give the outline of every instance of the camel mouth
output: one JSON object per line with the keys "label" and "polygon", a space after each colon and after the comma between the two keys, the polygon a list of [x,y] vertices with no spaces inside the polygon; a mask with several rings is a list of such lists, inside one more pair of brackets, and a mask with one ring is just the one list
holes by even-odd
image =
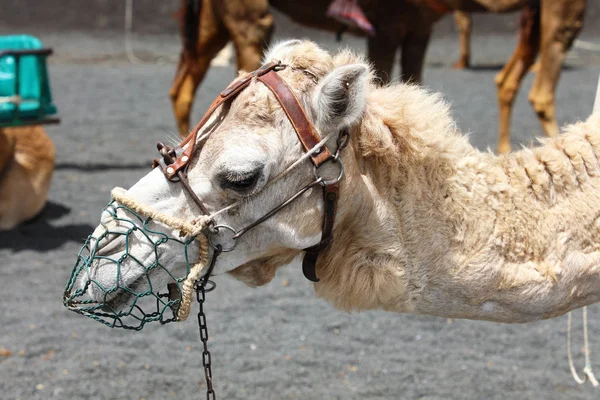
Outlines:
{"label": "camel mouth", "polygon": [[[136,262],[127,262],[130,258],[124,250],[110,255],[84,254],[80,253],[71,278],[64,293],[63,302],[68,309],[92,318],[108,326],[139,330],[148,322],[157,321],[164,323],[176,321],[178,306],[181,301],[180,280],[168,273],[162,265],[154,262],[148,267]],[[175,285],[178,290],[172,290],[169,285]],[[116,256],[117,262],[111,256]]]}
{"label": "camel mouth", "polygon": [[[159,231],[150,218],[144,218],[128,210],[121,211],[118,204],[113,202],[106,209],[119,222],[105,221],[88,238],[79,252],[75,265],[63,296],[63,303],[68,309],[92,318],[108,326],[139,330],[148,322],[157,321],[165,323],[177,320],[177,309],[182,300],[180,285],[187,277],[197,252],[197,245],[189,246],[196,241],[193,237],[181,238]],[[133,218],[125,219],[122,215],[126,212],[131,213]],[[117,211],[121,212],[117,219]]]}
{"label": "camel mouth", "polygon": [[[128,261],[127,256],[125,251],[122,251],[104,255],[98,254],[102,258],[94,260],[90,267],[89,278],[92,282],[89,293],[91,298],[97,302],[103,304],[103,308],[111,309],[116,312],[122,312],[124,307],[127,305],[127,300],[134,296],[139,296],[151,289],[150,279],[155,277],[155,272],[144,267]],[[113,259],[119,260],[118,264],[113,263]]]}
{"label": "camel mouth", "polygon": [[125,287],[120,286],[103,296],[99,301],[102,305],[101,310],[108,313],[113,313],[120,316],[125,316],[133,312],[133,308],[143,306],[138,303],[150,289],[149,280],[153,278],[157,274],[153,271],[149,271],[147,275],[143,274],[139,276]]}

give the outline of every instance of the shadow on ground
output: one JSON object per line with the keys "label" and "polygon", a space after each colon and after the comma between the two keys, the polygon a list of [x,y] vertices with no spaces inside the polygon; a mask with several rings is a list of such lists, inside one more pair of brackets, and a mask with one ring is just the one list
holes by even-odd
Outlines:
{"label": "shadow on ground", "polygon": [[32,250],[41,253],[57,248],[70,241],[83,242],[85,239],[96,227],[88,224],[74,224],[59,226],[54,226],[49,222],[60,218],[70,213],[71,209],[60,204],[52,202],[48,202],[43,210],[39,215],[23,224],[12,230],[0,232],[0,249],[11,249],[15,251]]}
{"label": "shadow on ground", "polygon": [[145,162],[141,162],[125,164],[109,163],[105,162],[84,164],[68,162],[59,163],[55,165],[55,170],[70,170],[89,171],[93,172],[97,171],[118,170],[148,169],[152,166],[153,163],[144,161]]}

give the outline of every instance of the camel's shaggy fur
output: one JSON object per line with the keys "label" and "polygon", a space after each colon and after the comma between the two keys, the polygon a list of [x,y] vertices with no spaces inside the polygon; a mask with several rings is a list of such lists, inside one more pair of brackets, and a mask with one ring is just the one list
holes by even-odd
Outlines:
{"label": "camel's shaggy fur", "polygon": [[52,141],[43,128],[39,126],[21,127],[0,129],[0,230],[12,229],[18,224],[35,216],[40,212],[46,201],[54,168],[55,147]]}
{"label": "camel's shaggy fur", "polygon": [[[596,113],[587,120],[567,127],[559,137],[541,140],[541,146],[501,156],[476,150],[457,129],[446,104],[439,94],[431,94],[416,86],[400,84],[382,88],[369,83],[363,119],[351,131],[353,141],[344,158],[347,173],[341,189],[338,221],[335,228],[333,244],[320,260],[317,271],[321,281],[315,285],[316,293],[342,309],[355,310],[378,308],[413,313],[508,322],[520,322],[553,317],[600,299],[600,114]],[[364,62],[360,57],[345,51],[331,58],[311,43],[302,43],[290,49],[275,49],[268,55],[322,76],[336,67]],[[235,270],[234,275],[252,285],[264,284],[274,276],[276,266],[291,259],[295,253],[279,253],[277,257],[247,264]],[[302,94],[309,83],[299,75],[289,74],[284,78]],[[256,101],[256,110],[280,107],[276,103]],[[245,108],[244,114],[252,115],[253,110]]]}

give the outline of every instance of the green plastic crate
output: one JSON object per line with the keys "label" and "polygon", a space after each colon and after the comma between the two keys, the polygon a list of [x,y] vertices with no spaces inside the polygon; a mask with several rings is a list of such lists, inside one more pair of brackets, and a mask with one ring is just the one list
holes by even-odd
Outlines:
{"label": "green plastic crate", "polygon": [[0,36],[0,127],[15,126],[58,122],[57,118],[49,117],[57,113],[57,109],[52,100],[46,64],[46,57],[52,53],[52,49],[44,49],[42,43],[38,38],[27,35],[14,35],[10,36]]}

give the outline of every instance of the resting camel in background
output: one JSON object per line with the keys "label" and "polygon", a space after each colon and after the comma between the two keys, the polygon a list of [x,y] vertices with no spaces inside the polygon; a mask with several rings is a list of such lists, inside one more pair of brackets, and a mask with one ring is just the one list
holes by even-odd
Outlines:
{"label": "resting camel in background", "polygon": [[[510,118],[512,106],[522,79],[539,54],[540,58],[540,69],[530,93],[529,99],[547,135],[554,136],[559,132],[555,114],[555,91],[565,54],[582,27],[586,0],[416,0],[360,0],[360,4],[366,16],[376,28],[376,36],[368,38],[368,54],[383,82],[389,81],[396,50],[402,47],[401,58],[402,80],[420,83],[425,55],[434,24],[446,13],[453,11],[478,12],[508,12],[526,8],[521,25],[518,45],[510,60],[496,78],[500,114],[498,151],[506,152],[510,151]],[[196,89],[204,77],[213,57],[231,40],[235,47],[238,69],[250,71],[258,67],[265,48],[269,42],[273,29],[273,18],[269,10],[269,4],[298,22],[310,26],[335,31],[339,29],[339,23],[327,17],[326,12],[329,1],[319,0],[306,0],[299,2],[288,0],[182,0],[184,5],[182,13],[182,33],[184,46],[170,93],[180,135],[185,136],[189,130],[189,117]]]}
{"label": "resting camel in background", "polygon": [[26,126],[28,127],[0,128],[0,230],[6,230],[14,228],[18,224],[34,217],[42,210],[46,202],[54,168],[55,150],[53,142],[41,126]]}

